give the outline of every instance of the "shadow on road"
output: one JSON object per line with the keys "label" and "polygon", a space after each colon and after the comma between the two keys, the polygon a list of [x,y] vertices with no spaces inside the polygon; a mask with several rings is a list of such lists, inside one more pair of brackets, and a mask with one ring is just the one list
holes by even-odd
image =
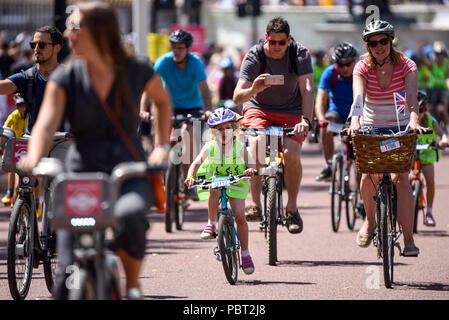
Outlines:
{"label": "shadow on road", "polygon": [[172,296],[159,296],[149,295],[145,295],[144,298],[147,299],[163,300],[172,299],[188,299],[188,297]]}
{"label": "shadow on road", "polygon": [[[374,262],[356,261],[299,261],[285,260],[283,261],[279,261],[278,264],[280,266],[287,265],[285,266],[293,265],[308,266],[312,267],[329,266],[366,266],[377,265],[382,266],[382,262],[378,262],[372,263]],[[394,265],[397,266],[403,266],[407,265],[407,264],[395,262]]]}
{"label": "shadow on road", "polygon": [[418,235],[420,236],[424,236],[441,237],[449,237],[449,233],[447,231],[443,230],[438,230],[426,231],[422,231],[418,230]]}
{"label": "shadow on road", "polygon": [[437,283],[430,282],[414,283],[408,283],[410,284],[398,282],[397,284],[395,281],[394,285],[397,286],[402,286],[416,289],[421,290],[440,291],[444,291],[449,292],[449,284]]}
{"label": "shadow on road", "polygon": [[285,281],[266,281],[254,280],[250,281],[246,280],[241,280],[237,282],[237,285],[241,284],[242,285],[267,285],[280,284],[285,285],[283,284],[292,285],[315,285],[316,283],[303,282]]}

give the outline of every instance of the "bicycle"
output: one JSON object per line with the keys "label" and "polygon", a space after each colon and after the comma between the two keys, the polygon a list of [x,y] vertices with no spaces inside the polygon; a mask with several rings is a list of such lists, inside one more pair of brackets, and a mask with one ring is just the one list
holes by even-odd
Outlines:
{"label": "bicycle", "polygon": [[70,271],[77,272],[78,283],[74,282],[69,291],[69,300],[120,300],[120,279],[118,269],[118,259],[113,249],[114,245],[107,245],[106,232],[110,228],[114,233],[118,226],[118,222],[113,213],[114,205],[120,193],[121,185],[130,179],[144,177],[146,172],[162,171],[162,167],[150,167],[146,162],[127,162],[116,165],[110,175],[100,172],[89,172],[71,173],[65,172],[61,162],[56,159],[42,158],[33,171],[35,175],[53,177],[53,194],[52,209],[49,216],[52,230],[66,229],[72,233],[74,238],[73,253],[74,261]]}
{"label": "bicycle", "polygon": [[185,191],[186,191],[184,182],[185,178],[185,174],[182,161],[180,161],[182,157],[182,137],[177,133],[177,129],[181,128],[184,123],[192,122],[195,120],[201,120],[201,118],[196,118],[189,114],[186,116],[179,114],[172,117],[173,123],[173,127],[170,134],[170,143],[171,147],[169,155],[169,162],[165,177],[166,199],[165,230],[167,232],[172,232],[173,221],[177,230],[182,230],[182,226],[184,221],[184,214],[185,210],[188,206]]}
{"label": "bicycle", "polygon": [[[251,177],[244,174],[235,176],[231,174],[229,176],[219,177],[213,177],[209,180],[200,179],[195,181],[191,188],[198,187],[205,189],[212,189],[219,190],[220,194],[220,207],[217,213],[218,226],[217,229],[217,246],[214,250],[214,254],[217,260],[221,261],[226,278],[229,283],[233,285],[237,282],[238,274],[238,268],[241,268],[240,249],[240,241],[236,230],[234,218],[232,212],[228,207],[228,198],[225,190],[231,185],[239,182],[244,179],[248,179]],[[257,170],[254,174],[257,175]]]}
{"label": "bicycle", "polygon": [[[7,255],[7,266],[8,282],[11,295],[15,300],[22,300],[26,298],[31,284],[33,268],[37,269],[42,261],[46,286],[50,294],[53,286],[57,262],[55,234],[51,232],[48,219],[49,210],[48,206],[51,195],[49,181],[43,181],[44,199],[42,203],[42,215],[40,232],[36,211],[36,206],[33,192],[35,180],[31,174],[21,172],[17,165],[18,161],[26,153],[29,136],[17,138],[5,132],[5,128],[0,128],[0,135],[7,138],[2,163],[2,169],[8,172],[14,172],[18,174],[18,194],[13,206],[11,214],[8,234]],[[54,144],[52,150],[60,143],[71,138],[69,134],[64,132],[56,132],[54,136]]]}
{"label": "bicycle", "polygon": [[419,211],[422,209],[424,222],[426,216],[425,212],[426,202],[424,191],[425,186],[424,181],[422,178],[422,167],[420,155],[421,155],[421,151],[430,149],[435,151],[437,162],[439,159],[438,147],[434,142],[431,144],[417,144],[415,154],[413,165],[412,175],[410,177],[410,184],[412,188],[413,193],[414,213],[414,222],[413,233],[417,233],[417,228]]}
{"label": "bicycle", "polygon": [[272,126],[265,129],[249,128],[241,128],[241,130],[252,136],[256,136],[260,134],[265,135],[268,140],[265,162],[267,166],[260,170],[260,175],[263,175],[262,192],[264,199],[262,214],[262,220],[259,225],[259,229],[265,232],[265,238],[268,244],[268,257],[269,265],[275,265],[278,260],[277,255],[277,225],[286,226],[287,217],[283,210],[282,194],[284,186],[284,169],[282,147],[283,149],[283,136],[294,136],[293,132],[294,128]]}
{"label": "bicycle", "polygon": [[391,177],[391,173],[404,173],[410,170],[411,161],[415,147],[417,136],[412,130],[389,135],[375,135],[370,133],[370,131],[360,130],[357,134],[353,135],[352,138],[357,167],[360,173],[373,174],[382,174],[377,186],[375,198],[376,202],[376,216],[377,226],[374,233],[373,243],[377,248],[377,254],[378,258],[382,258],[383,266],[384,283],[386,288],[391,288],[393,283],[394,259],[394,247],[397,247],[401,256],[404,256],[398,240],[402,233],[401,225],[397,226],[397,193],[396,186]]}
{"label": "bicycle", "polygon": [[354,160],[353,151],[351,145],[352,143],[350,137],[341,133],[344,128],[343,124],[332,123],[327,124],[328,130],[333,132],[339,135],[340,144],[333,156],[332,161],[332,170],[331,183],[329,191],[331,195],[331,216],[332,228],[334,232],[338,232],[340,224],[341,218],[342,203],[345,202],[345,209],[347,225],[350,230],[354,230],[356,219],[359,216],[363,217],[364,212],[359,202],[360,198],[359,180],[356,166]]}

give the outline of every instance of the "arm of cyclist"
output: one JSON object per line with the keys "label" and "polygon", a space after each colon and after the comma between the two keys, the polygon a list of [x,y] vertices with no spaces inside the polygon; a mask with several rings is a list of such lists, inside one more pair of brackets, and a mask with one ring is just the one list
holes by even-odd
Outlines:
{"label": "arm of cyclist", "polygon": [[198,83],[198,86],[200,90],[202,97],[204,105],[204,115],[205,119],[208,119],[212,109],[212,99],[211,92],[208,85],[207,80],[203,80]]}
{"label": "arm of cyclist", "polygon": [[[363,103],[365,94],[366,80],[362,77],[353,74],[353,103],[351,107],[351,112],[359,107],[363,113]],[[350,127],[347,129],[345,129],[349,135],[356,134],[361,127],[360,124],[360,116],[356,115],[352,115]]]}
{"label": "arm of cyclist", "polygon": [[11,80],[7,79],[0,81],[0,94],[5,95],[11,94],[16,92],[17,91],[17,87],[16,86]]}
{"label": "arm of cyclist", "polygon": [[40,158],[48,154],[50,148],[53,143],[54,134],[59,127],[63,117],[66,103],[66,96],[65,91],[54,82],[50,80],[47,84],[42,104],[35,124],[32,130],[28,146],[28,153],[20,159],[19,165],[22,171],[29,172],[36,166]]}
{"label": "arm of cyclist", "polygon": [[159,75],[155,74],[147,83],[145,87],[145,94],[154,101],[154,124],[156,131],[154,138],[155,148],[150,155],[148,159],[149,164],[158,165],[168,160],[168,150],[164,146],[169,146],[169,138],[171,121],[172,105],[170,97],[168,93],[164,88],[161,79]]}
{"label": "arm of cyclist", "polygon": [[252,82],[243,79],[239,79],[237,83],[234,91],[233,98],[235,104],[242,104],[250,100],[252,96],[263,91],[271,86],[265,83],[265,78],[271,74],[261,74]]}
{"label": "arm of cyclist", "polygon": [[310,129],[311,131],[311,124],[310,119],[312,118],[313,110],[314,95],[313,84],[313,73],[309,73],[304,75],[299,76],[298,81],[299,89],[301,93],[302,101],[302,114],[303,118],[301,122],[295,125],[293,133],[294,132],[296,136],[301,136],[306,137]]}
{"label": "arm of cyclist", "polygon": [[147,93],[144,91],[141,98],[140,105],[140,111],[139,113],[140,119],[144,122],[150,123],[151,113],[150,111],[152,102]]}
{"label": "arm of cyclist", "polygon": [[330,100],[328,91],[323,89],[318,89],[315,104],[315,113],[320,124],[321,125],[325,120],[326,122],[325,115],[329,105],[329,100]]}
{"label": "arm of cyclist", "polygon": [[207,157],[209,153],[207,145],[204,145],[197,157],[194,160],[190,166],[187,173],[187,177],[184,182],[188,188],[190,188],[194,185],[195,181],[195,176],[199,168],[204,161]]}
{"label": "arm of cyclist", "polygon": [[441,128],[437,122],[436,121],[433,125],[433,129],[436,135],[440,137],[440,141],[438,142],[438,146],[442,149],[444,149],[448,147],[449,145],[449,138],[445,131]]}
{"label": "arm of cyclist", "polygon": [[424,134],[424,129],[419,123],[419,109],[417,97],[418,87],[418,71],[416,70],[411,72],[406,76],[405,81],[406,99],[406,103],[409,108],[410,115],[410,119],[408,124],[406,128],[406,131],[410,129],[414,130],[416,132],[417,130],[419,134]]}

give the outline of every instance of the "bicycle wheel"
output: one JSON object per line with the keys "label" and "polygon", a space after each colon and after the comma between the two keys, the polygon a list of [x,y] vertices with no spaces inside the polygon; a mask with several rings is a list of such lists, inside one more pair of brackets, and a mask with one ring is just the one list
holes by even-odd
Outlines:
{"label": "bicycle wheel", "polygon": [[172,232],[172,225],[175,218],[177,207],[175,200],[175,195],[177,187],[177,169],[175,164],[169,163],[165,178],[166,194],[166,205],[165,224],[165,228],[166,232]]}
{"label": "bicycle wheel", "polygon": [[347,177],[344,179],[345,183],[345,191],[346,217],[347,225],[350,230],[354,230],[355,220],[356,222],[357,205],[359,201],[359,194],[357,186],[358,185],[357,180],[357,169],[355,163],[351,161],[347,170]]}
{"label": "bicycle wheel", "polygon": [[266,203],[267,205],[265,209],[267,220],[268,233],[269,265],[275,265],[277,260],[277,217],[276,194],[276,177],[267,177],[267,192],[266,196],[267,200]]}
{"label": "bicycle wheel", "polygon": [[31,246],[33,239],[31,224],[31,211],[29,201],[19,197],[14,204],[10,219],[8,238],[7,261],[7,270],[9,287],[12,298],[16,300],[23,300],[27,295],[30,287],[32,276],[34,254],[31,249]]}
{"label": "bicycle wheel", "polygon": [[380,208],[380,235],[382,252],[383,266],[384,280],[386,288],[391,288],[393,281],[393,267],[394,245],[393,219],[393,214],[392,193],[391,186],[387,185],[382,185],[381,189]]}
{"label": "bicycle wheel", "polygon": [[79,268],[79,287],[70,289],[68,297],[69,300],[97,300],[95,279],[93,275],[87,270],[83,268]]}
{"label": "bicycle wheel", "polygon": [[414,207],[413,205],[414,211],[414,220],[413,233],[417,233],[418,216],[420,208],[420,201],[421,185],[419,181],[418,180],[414,180],[412,184],[413,195],[413,199]]}
{"label": "bicycle wheel", "polygon": [[341,219],[341,208],[342,202],[341,191],[341,187],[343,171],[343,161],[341,155],[334,155],[332,163],[332,177],[330,190],[331,194],[331,216],[332,228],[334,232],[338,232],[339,227]]}
{"label": "bicycle wheel", "polygon": [[184,204],[181,195],[185,193],[186,187],[184,182],[185,178],[185,175],[184,170],[182,165],[178,165],[180,166],[177,166],[177,173],[178,171],[177,178],[177,186],[175,196],[175,202],[176,200],[174,216],[175,218],[175,225],[177,230],[182,230],[182,226],[184,221]]}
{"label": "bicycle wheel", "polygon": [[[55,231],[49,235],[47,242],[48,247],[47,252],[47,260],[44,260],[43,263],[44,274],[46,286],[49,292],[52,293],[52,290],[54,283],[57,266],[56,241],[55,242],[56,235]],[[47,235],[51,231],[48,227]]]}
{"label": "bicycle wheel", "polygon": [[238,275],[238,270],[237,247],[235,241],[234,242],[233,228],[232,224],[233,222],[231,218],[225,215],[221,215],[219,219],[218,226],[218,244],[222,263],[225,275],[229,283],[233,285],[236,283]]}

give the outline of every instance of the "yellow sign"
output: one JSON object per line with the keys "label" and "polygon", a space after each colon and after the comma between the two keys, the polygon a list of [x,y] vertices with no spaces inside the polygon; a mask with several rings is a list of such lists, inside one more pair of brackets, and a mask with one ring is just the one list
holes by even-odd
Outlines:
{"label": "yellow sign", "polygon": [[149,33],[147,39],[148,47],[147,49],[148,55],[152,63],[154,63],[155,62],[157,58],[170,51],[169,35],[167,34],[163,34]]}

